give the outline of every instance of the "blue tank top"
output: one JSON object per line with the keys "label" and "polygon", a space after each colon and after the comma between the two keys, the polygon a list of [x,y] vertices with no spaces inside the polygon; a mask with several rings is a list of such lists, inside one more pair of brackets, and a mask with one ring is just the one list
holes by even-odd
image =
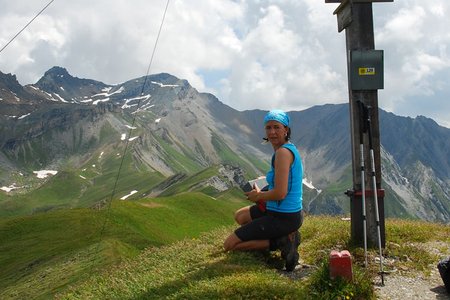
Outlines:
{"label": "blue tank top", "polygon": [[[302,208],[302,186],[303,168],[300,154],[294,144],[290,143],[287,143],[280,147],[282,147],[287,149],[291,151],[294,156],[293,162],[290,168],[288,186],[288,192],[286,196],[283,200],[279,201],[267,201],[266,206],[267,210],[272,211],[287,213],[292,213],[299,212]],[[270,171],[266,175],[266,179],[269,185],[269,190],[274,189],[274,173],[275,175],[274,165],[275,153],[272,157],[272,162]]]}

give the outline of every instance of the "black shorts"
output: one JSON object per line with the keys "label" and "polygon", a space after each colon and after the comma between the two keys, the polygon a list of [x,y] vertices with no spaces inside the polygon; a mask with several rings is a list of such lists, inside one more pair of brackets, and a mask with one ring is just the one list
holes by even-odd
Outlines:
{"label": "black shorts", "polygon": [[243,241],[272,239],[287,235],[292,232],[298,230],[302,224],[303,218],[301,211],[294,213],[281,213],[267,210],[263,213],[256,204],[250,207],[250,213],[252,221],[236,229],[235,232],[239,239]]}

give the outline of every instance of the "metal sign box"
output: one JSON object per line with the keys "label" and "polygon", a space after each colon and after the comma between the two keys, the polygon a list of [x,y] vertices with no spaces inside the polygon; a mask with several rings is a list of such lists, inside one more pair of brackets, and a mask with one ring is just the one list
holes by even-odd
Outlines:
{"label": "metal sign box", "polygon": [[375,90],[384,88],[384,63],[383,50],[354,50],[350,52],[350,82],[352,90]]}

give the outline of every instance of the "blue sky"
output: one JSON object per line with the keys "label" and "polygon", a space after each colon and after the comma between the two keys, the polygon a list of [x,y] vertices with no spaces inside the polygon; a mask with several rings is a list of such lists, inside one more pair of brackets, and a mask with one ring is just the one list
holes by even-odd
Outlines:
{"label": "blue sky", "polygon": [[[345,39],[345,32],[338,33],[336,16],[332,14],[338,4],[325,4],[325,0],[171,0],[150,73],[166,72],[187,80],[199,91],[213,93],[224,103],[238,110],[280,108],[286,110],[302,110],[315,105],[348,102]],[[0,72],[15,74],[21,84],[35,83],[50,67],[57,65],[67,68],[73,76],[98,80],[110,84],[118,84],[145,74],[167,0],[144,0],[124,1],[88,0],[68,1],[56,0],[27,29],[0,54]],[[450,128],[450,25],[450,0],[394,0],[392,3],[373,3],[376,49],[385,50],[385,88],[379,92],[379,106],[398,115],[414,117],[421,115],[432,118],[440,124]],[[0,47],[7,43],[49,0],[0,0]]]}

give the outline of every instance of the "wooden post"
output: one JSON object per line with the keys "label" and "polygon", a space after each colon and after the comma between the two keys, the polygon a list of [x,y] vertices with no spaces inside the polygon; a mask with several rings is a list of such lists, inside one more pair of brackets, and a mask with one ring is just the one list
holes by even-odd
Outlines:
{"label": "wooden post", "polygon": [[[367,239],[369,246],[376,246],[380,237],[382,246],[385,247],[384,192],[381,188],[381,175],[380,142],[378,110],[378,98],[377,89],[356,89],[352,86],[351,73],[351,55],[352,51],[374,50],[374,36],[373,23],[372,2],[392,2],[393,0],[325,0],[326,3],[341,3],[334,13],[337,15],[339,32],[345,29],[346,35],[347,62],[350,118],[352,151],[353,190],[346,192],[350,198],[351,222],[351,237],[353,242],[358,245],[362,245],[364,237],[363,230],[362,192],[366,194],[366,209]],[[363,135],[365,175],[365,183],[366,191],[361,191],[361,183],[360,142],[360,132],[363,120],[358,100],[371,108],[370,113],[372,136],[372,140],[375,164],[376,187],[375,191],[372,186],[371,160],[369,154],[369,142],[367,133]],[[374,196],[377,192],[379,216],[380,236],[378,238]]]}

